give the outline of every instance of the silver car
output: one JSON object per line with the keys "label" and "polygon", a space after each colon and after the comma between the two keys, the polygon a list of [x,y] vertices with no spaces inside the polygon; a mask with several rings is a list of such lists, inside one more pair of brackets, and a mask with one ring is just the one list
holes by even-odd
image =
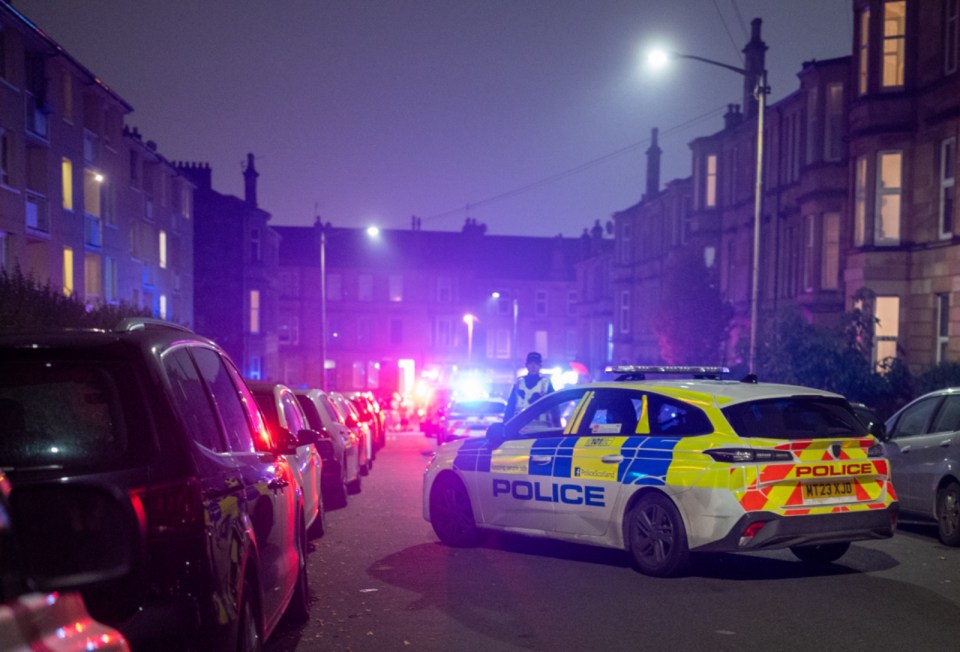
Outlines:
{"label": "silver car", "polygon": [[950,388],[925,394],[905,406],[886,422],[885,451],[891,465],[892,478],[903,513],[937,521],[939,539],[948,546],[960,546],[960,388]]}

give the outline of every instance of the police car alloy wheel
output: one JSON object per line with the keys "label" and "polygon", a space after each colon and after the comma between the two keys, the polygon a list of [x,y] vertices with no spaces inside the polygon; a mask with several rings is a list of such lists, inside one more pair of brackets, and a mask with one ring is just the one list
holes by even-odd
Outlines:
{"label": "police car alloy wheel", "polygon": [[950,546],[960,546],[960,484],[952,482],[939,490],[937,496],[937,506],[938,532],[941,542]]}
{"label": "police car alloy wheel", "polygon": [[430,499],[431,521],[434,531],[443,543],[456,547],[468,547],[476,545],[479,540],[479,532],[472,511],[468,494],[460,480],[452,476],[446,475],[438,478],[432,489]]}
{"label": "police car alloy wheel", "polygon": [[679,573],[686,567],[689,557],[688,543],[682,520],[679,513],[671,500],[659,493],[651,493],[642,497],[630,511],[627,521],[627,539],[632,556],[639,569],[645,574],[658,577],[668,577]]}

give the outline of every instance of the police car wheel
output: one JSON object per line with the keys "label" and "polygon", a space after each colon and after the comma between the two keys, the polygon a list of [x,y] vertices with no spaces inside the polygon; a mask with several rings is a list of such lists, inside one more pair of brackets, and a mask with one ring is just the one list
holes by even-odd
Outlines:
{"label": "police car wheel", "polygon": [[430,520],[435,533],[444,544],[455,547],[470,547],[476,545],[479,540],[479,532],[472,511],[468,494],[459,479],[450,475],[438,478],[431,491],[430,502]]}
{"label": "police car wheel", "polygon": [[627,541],[634,561],[641,573],[657,577],[666,577],[678,574],[686,567],[689,559],[689,551],[686,533],[681,516],[671,500],[662,494],[652,493],[641,498],[630,510],[627,521]]}
{"label": "police car wheel", "polygon": [[846,553],[850,546],[849,542],[833,543],[816,545],[794,546],[790,548],[791,552],[799,559],[805,562],[820,564],[830,563],[837,560]]}
{"label": "police car wheel", "polygon": [[938,533],[940,541],[946,545],[953,546],[960,546],[960,484],[952,482],[939,490],[937,494],[937,509]]}

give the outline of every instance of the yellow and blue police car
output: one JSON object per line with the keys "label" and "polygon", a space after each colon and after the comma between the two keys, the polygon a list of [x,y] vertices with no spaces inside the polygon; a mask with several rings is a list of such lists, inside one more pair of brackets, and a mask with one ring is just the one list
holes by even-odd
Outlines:
{"label": "yellow and blue police car", "polygon": [[476,546],[483,530],[506,531],[628,550],[638,570],[653,577],[682,574],[692,552],[745,552],[788,547],[802,561],[828,564],[844,555],[851,541],[892,537],[899,507],[882,447],[840,395],[804,387],[757,382],[753,375],[741,381],[724,379],[725,367],[608,367],[619,379],[571,387],[549,394],[507,422],[490,427],[485,437],[452,442],[439,448],[424,473],[423,512],[441,541],[452,546]]}

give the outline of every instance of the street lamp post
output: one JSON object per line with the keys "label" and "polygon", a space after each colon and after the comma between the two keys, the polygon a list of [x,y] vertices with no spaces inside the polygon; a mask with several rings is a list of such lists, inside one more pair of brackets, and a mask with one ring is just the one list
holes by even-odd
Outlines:
{"label": "street lamp post", "polygon": [[326,262],[326,234],[325,227],[321,225],[320,236],[320,274],[321,310],[321,390],[327,391],[326,367],[327,339],[327,331]]}
{"label": "street lamp post", "polygon": [[759,292],[759,273],[760,229],[762,213],[763,189],[763,138],[766,97],[770,91],[767,82],[767,72],[765,68],[759,71],[753,71],[698,56],[673,52],[656,51],[650,54],[650,64],[661,66],[671,59],[691,59],[730,70],[748,78],[754,74],[759,74],[755,91],[758,109],[757,122],[757,139],[753,234],[750,315],[749,372],[755,371]]}
{"label": "street lamp post", "polygon": [[477,319],[475,315],[468,313],[463,316],[463,322],[467,325],[468,339],[468,364],[472,363],[472,350],[474,325]]}

